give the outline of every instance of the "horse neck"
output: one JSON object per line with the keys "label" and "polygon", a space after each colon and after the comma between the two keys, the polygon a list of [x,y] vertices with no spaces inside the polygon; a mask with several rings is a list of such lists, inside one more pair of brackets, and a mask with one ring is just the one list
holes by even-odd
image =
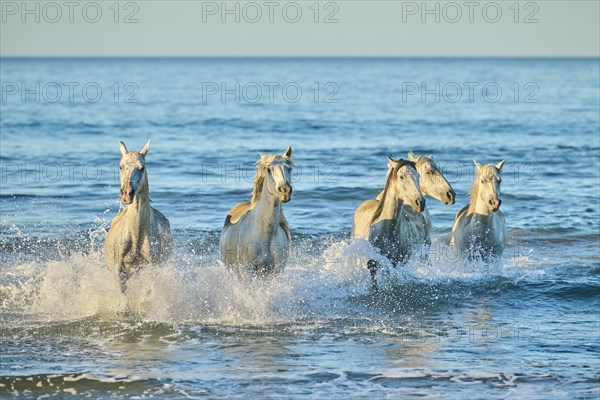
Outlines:
{"label": "horse neck", "polygon": [[252,210],[255,220],[260,226],[262,231],[271,232],[278,226],[281,220],[282,210],[282,204],[278,197],[270,194],[267,188],[267,177],[264,178],[262,190],[256,203],[256,204]]}
{"label": "horse neck", "polygon": [[151,208],[150,203],[148,181],[146,176],[142,186],[144,189],[135,194],[135,195],[132,203],[127,206],[126,210],[129,217],[134,221],[134,225],[141,227],[145,226],[149,221],[151,214]]}
{"label": "horse neck", "polygon": [[421,179],[425,176],[424,175],[421,170],[420,166],[423,164],[419,164],[418,160],[415,164],[415,168],[417,172],[419,175],[419,186],[424,197],[425,196],[429,196],[429,194],[426,194],[426,190],[427,186],[426,183],[424,186],[425,181]]}
{"label": "horse neck", "polygon": [[396,219],[398,210],[402,205],[404,201],[397,196],[394,181],[393,175],[391,172],[388,178],[384,192],[383,197],[381,201],[381,210],[377,220],[383,220]]}

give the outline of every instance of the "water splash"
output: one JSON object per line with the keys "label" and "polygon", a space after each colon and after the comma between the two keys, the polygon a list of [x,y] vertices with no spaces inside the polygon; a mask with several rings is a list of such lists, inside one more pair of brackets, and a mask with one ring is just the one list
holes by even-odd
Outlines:
{"label": "water splash", "polygon": [[[411,312],[439,308],[440,304],[470,293],[479,286],[486,290],[499,285],[511,284],[524,273],[509,263],[486,264],[461,260],[446,260],[439,258],[439,249],[446,245],[439,243],[422,251],[428,258],[415,256],[404,266],[395,268],[365,241],[345,239],[331,241],[318,250],[308,243],[296,244],[307,251],[295,252],[284,272],[265,280],[243,281],[226,269],[218,260],[217,254],[203,255],[179,254],[166,263],[147,266],[129,281],[126,298],[120,293],[116,277],[104,264],[100,243],[105,234],[106,222],[98,219],[97,227],[88,232],[88,246],[84,252],[79,245],[77,251],[64,251],[71,256],[66,259],[15,264],[2,269],[0,292],[2,314],[49,321],[67,321],[98,316],[114,318],[122,314],[127,307],[133,316],[142,320],[173,324],[195,322],[213,324],[253,324],[282,323],[310,319],[331,319],[352,317],[359,308],[364,316],[382,317],[379,312]],[[376,259],[381,266],[378,275],[381,294],[371,294],[369,273],[365,267],[368,259]]]}

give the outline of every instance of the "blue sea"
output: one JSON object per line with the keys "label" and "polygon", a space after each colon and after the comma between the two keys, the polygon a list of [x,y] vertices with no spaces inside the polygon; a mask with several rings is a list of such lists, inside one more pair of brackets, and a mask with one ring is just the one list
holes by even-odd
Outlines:
{"label": "blue sea", "polygon": [[[221,58],[159,58],[21,59],[1,58],[0,162],[1,166],[0,221],[0,388],[2,396],[122,398],[423,398],[560,398],[597,399],[600,395],[600,67],[599,59]],[[385,182],[386,156],[403,157],[411,150],[418,154],[432,154],[457,193],[455,206],[428,199],[433,228],[428,264],[419,255],[395,270],[383,262],[377,294],[371,291],[366,259],[379,256],[368,244],[350,239],[353,211],[363,200],[374,198]],[[218,238],[228,209],[249,197],[258,153],[282,153],[289,145],[294,149],[293,199],[283,207],[292,231],[292,255],[283,273],[264,280],[242,281],[218,262]],[[131,149],[141,149],[150,138],[152,146],[146,158],[152,204],[170,220],[176,248],[171,261],[145,267],[130,283],[127,296],[132,312],[122,313],[118,285],[103,261],[102,245],[111,220],[120,209],[118,169],[120,139]],[[509,236],[508,246],[498,263],[467,262],[455,256],[448,243],[456,212],[466,204],[473,179],[473,161],[496,164],[505,158],[501,198]]]}

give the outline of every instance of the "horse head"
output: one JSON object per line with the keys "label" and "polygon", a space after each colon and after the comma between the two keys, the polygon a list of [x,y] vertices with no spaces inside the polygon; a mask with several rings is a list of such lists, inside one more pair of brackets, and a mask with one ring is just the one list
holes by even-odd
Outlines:
{"label": "horse head", "polygon": [[482,202],[482,208],[488,212],[497,212],[499,209],[502,202],[500,196],[501,170],[506,160],[504,160],[495,165],[490,164],[482,165],[474,160],[474,163],[476,167],[476,176],[472,196],[477,196],[476,200]]}
{"label": "horse head", "polygon": [[259,168],[259,174],[265,181],[266,187],[269,194],[278,198],[281,202],[286,203],[291,200],[292,193],[293,189],[291,183],[291,173],[293,164],[291,159],[292,151],[291,147],[289,147],[282,155],[265,155],[261,154],[257,164]]}
{"label": "horse head", "polygon": [[401,159],[395,160],[388,156],[388,178],[395,189],[397,197],[403,200],[405,204],[409,204],[415,212],[422,212],[425,208],[426,202],[420,189],[419,182],[419,175],[413,162]]}
{"label": "horse head", "polygon": [[127,204],[131,204],[136,194],[143,192],[147,192],[148,188],[148,182],[145,164],[145,157],[150,147],[150,141],[139,151],[128,151],[124,143],[121,140],[120,147],[122,157],[119,164],[120,174],[120,193],[123,203]]}
{"label": "horse head", "polygon": [[425,156],[421,155],[416,158],[411,151],[408,155],[409,160],[415,163],[419,176],[420,187],[423,195],[433,197],[446,205],[455,203],[455,193],[450,184],[444,176],[438,166],[433,159],[433,155]]}

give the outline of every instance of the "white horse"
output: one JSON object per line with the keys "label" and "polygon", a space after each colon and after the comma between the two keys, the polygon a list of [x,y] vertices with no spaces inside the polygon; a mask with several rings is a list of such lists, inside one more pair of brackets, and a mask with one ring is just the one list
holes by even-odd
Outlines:
{"label": "white horse", "polygon": [[[415,157],[413,153],[409,151],[407,159],[415,163],[416,169],[419,174],[419,183],[420,189],[423,195],[433,197],[446,205],[455,203],[455,193],[450,184],[444,176],[434,160],[432,155]],[[412,235],[415,239],[415,242],[429,245],[431,241],[432,222],[427,207],[421,212],[415,212],[410,204],[404,204],[402,210],[406,218],[413,222],[409,224],[413,229]],[[383,194],[382,190],[377,197],[377,200],[381,200]]]}
{"label": "white horse", "polygon": [[494,166],[493,164],[482,165],[475,161],[476,171],[476,177],[470,193],[471,199],[470,203],[458,212],[453,226],[451,243],[461,254],[466,255],[471,259],[477,259],[490,260],[501,256],[507,242],[507,235],[505,219],[502,213],[499,209],[501,204],[500,194],[501,170],[506,160],[504,160]]}
{"label": "white horse", "polygon": [[408,261],[415,244],[420,240],[413,234],[417,229],[413,226],[414,222],[403,213],[402,209],[405,204],[411,206],[414,212],[422,212],[425,208],[425,200],[419,188],[419,175],[413,162],[401,159],[397,160],[388,157],[388,169],[385,187],[380,200],[368,200],[362,203],[355,211],[352,230],[352,237],[366,239],[395,265]]}
{"label": "white horse", "polygon": [[290,229],[283,212],[283,203],[290,201],[292,195],[291,174],[293,164],[291,159],[292,149],[289,147],[282,155],[261,155],[257,163],[257,172],[254,179],[254,187],[250,201],[241,202],[232,208],[227,215],[221,234],[220,243],[220,251],[221,259],[226,265],[242,275],[265,275],[282,270],[288,258],[291,240]]}
{"label": "white horse", "polygon": [[104,254],[107,265],[118,274],[120,286],[123,293],[126,289],[126,282],[137,269],[144,263],[151,263],[163,261],[171,252],[172,246],[172,240],[169,222],[164,215],[150,205],[148,178],[145,163],[145,157],[150,147],[150,140],[141,151],[128,151],[124,143],[120,141],[120,149],[122,156],[119,166],[120,170],[120,193],[122,201],[127,206],[113,219],[104,244]]}

